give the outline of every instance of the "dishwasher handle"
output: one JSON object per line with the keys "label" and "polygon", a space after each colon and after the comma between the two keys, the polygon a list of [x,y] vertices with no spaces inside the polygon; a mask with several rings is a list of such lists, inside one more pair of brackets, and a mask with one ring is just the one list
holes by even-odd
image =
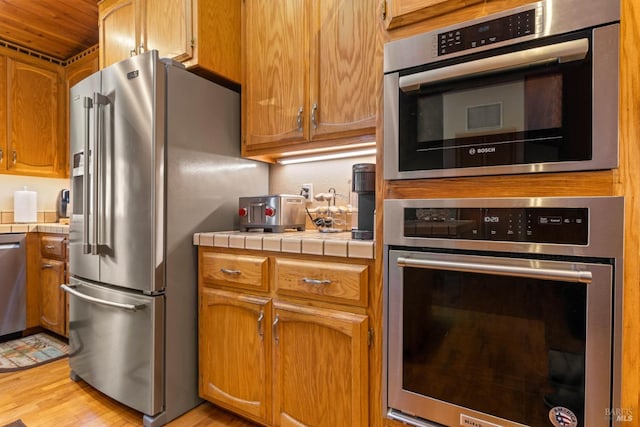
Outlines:
{"label": "dishwasher handle", "polygon": [[20,243],[2,243],[4,244],[0,244],[0,250],[6,250],[15,249],[19,249],[20,247]]}
{"label": "dishwasher handle", "polygon": [[131,311],[135,311],[144,308],[146,304],[129,304],[119,303],[102,299],[89,296],[75,290],[73,285],[61,284],[60,287],[63,291],[75,296],[85,301],[93,303],[126,310]]}

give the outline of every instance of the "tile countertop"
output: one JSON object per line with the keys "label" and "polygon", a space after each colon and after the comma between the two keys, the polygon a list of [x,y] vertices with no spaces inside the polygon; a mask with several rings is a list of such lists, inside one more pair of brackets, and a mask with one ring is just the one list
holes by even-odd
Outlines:
{"label": "tile countertop", "polygon": [[0,224],[0,234],[15,233],[38,232],[52,233],[65,234],[69,234],[69,225],[62,224],[56,223],[30,223],[28,224]]}
{"label": "tile countertop", "polygon": [[352,240],[351,232],[329,233],[322,233],[315,230],[291,231],[282,233],[260,232],[243,232],[235,231],[200,233],[193,234],[193,245],[214,247],[259,250],[289,253],[356,258],[374,259],[374,240]]}

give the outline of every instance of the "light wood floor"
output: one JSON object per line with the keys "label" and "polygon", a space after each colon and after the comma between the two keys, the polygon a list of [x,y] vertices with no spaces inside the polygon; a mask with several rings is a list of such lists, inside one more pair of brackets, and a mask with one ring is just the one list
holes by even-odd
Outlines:
{"label": "light wood floor", "polygon": [[[0,373],[0,427],[20,418],[27,427],[88,427],[142,426],[141,414],[118,403],[95,390],[82,381],[76,383],[69,378],[69,370],[67,358],[29,369],[10,373]],[[255,427],[256,425],[246,421],[205,402],[186,414],[168,424],[169,427],[189,426],[236,427]]]}

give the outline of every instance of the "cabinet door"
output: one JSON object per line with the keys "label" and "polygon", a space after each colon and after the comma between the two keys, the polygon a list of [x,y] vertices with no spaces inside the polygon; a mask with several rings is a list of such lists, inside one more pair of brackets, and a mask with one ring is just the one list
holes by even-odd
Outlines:
{"label": "cabinet door", "polygon": [[[5,95],[7,92],[7,58],[4,56],[0,56],[0,123],[7,123],[7,99]],[[7,132],[0,129],[0,171],[6,170],[7,166]]]}
{"label": "cabinet door", "polygon": [[300,306],[274,301],[273,341],[274,349],[274,424],[281,426],[349,427],[368,425],[368,364],[367,317],[351,313]]}
{"label": "cabinet door", "polygon": [[192,38],[192,0],[146,0],[144,7],[144,45],[146,50],[157,49],[161,58],[172,58],[178,61],[185,61],[191,59],[193,55]]}
{"label": "cabinet door", "polygon": [[268,0],[247,0],[245,6],[245,79],[243,89],[245,109],[243,117],[246,122],[245,135],[245,143],[247,147],[255,148],[261,144],[273,142],[287,143],[300,142],[308,138],[308,134],[307,87],[309,17],[307,0],[272,1]]}
{"label": "cabinet door", "polygon": [[104,68],[112,64],[128,58],[133,54],[139,53],[140,36],[139,7],[139,0],[106,0],[99,4],[99,34],[100,56],[100,68]]}
{"label": "cabinet door", "polygon": [[199,389],[201,397],[258,421],[270,420],[268,407],[270,378],[268,350],[270,334],[270,299],[249,296],[211,289],[202,289],[200,295],[199,332],[199,360],[200,380]]}
{"label": "cabinet door", "polygon": [[8,171],[36,176],[58,176],[64,170],[66,151],[59,135],[61,122],[59,116],[59,85],[61,81],[60,74],[52,70],[42,68],[7,57],[8,78],[7,143],[6,163]]}
{"label": "cabinet door", "polygon": [[43,258],[41,261],[40,282],[41,286],[40,293],[40,307],[41,311],[40,320],[41,326],[61,335],[65,335],[65,317],[66,307],[64,293],[60,288],[65,278],[65,263],[61,261]]}
{"label": "cabinet door", "polygon": [[242,11],[243,2],[239,1],[219,0],[192,0],[194,47],[193,58],[183,63],[197,73],[206,75],[210,72],[236,83],[241,83],[242,76],[241,69],[241,63],[242,47],[241,43]]}
{"label": "cabinet door", "polygon": [[377,84],[380,75],[375,68],[375,58],[377,47],[378,16],[376,0],[323,0],[314,2],[314,28],[311,48],[312,56],[310,71],[310,94],[311,140],[330,139],[363,135],[375,135]]}

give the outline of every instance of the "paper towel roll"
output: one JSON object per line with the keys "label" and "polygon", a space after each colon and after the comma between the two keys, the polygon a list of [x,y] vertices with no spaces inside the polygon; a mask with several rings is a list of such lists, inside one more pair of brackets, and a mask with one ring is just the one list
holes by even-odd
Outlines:
{"label": "paper towel roll", "polygon": [[25,186],[23,190],[15,191],[14,196],[14,223],[33,223],[37,222],[37,193],[34,191],[29,191]]}

